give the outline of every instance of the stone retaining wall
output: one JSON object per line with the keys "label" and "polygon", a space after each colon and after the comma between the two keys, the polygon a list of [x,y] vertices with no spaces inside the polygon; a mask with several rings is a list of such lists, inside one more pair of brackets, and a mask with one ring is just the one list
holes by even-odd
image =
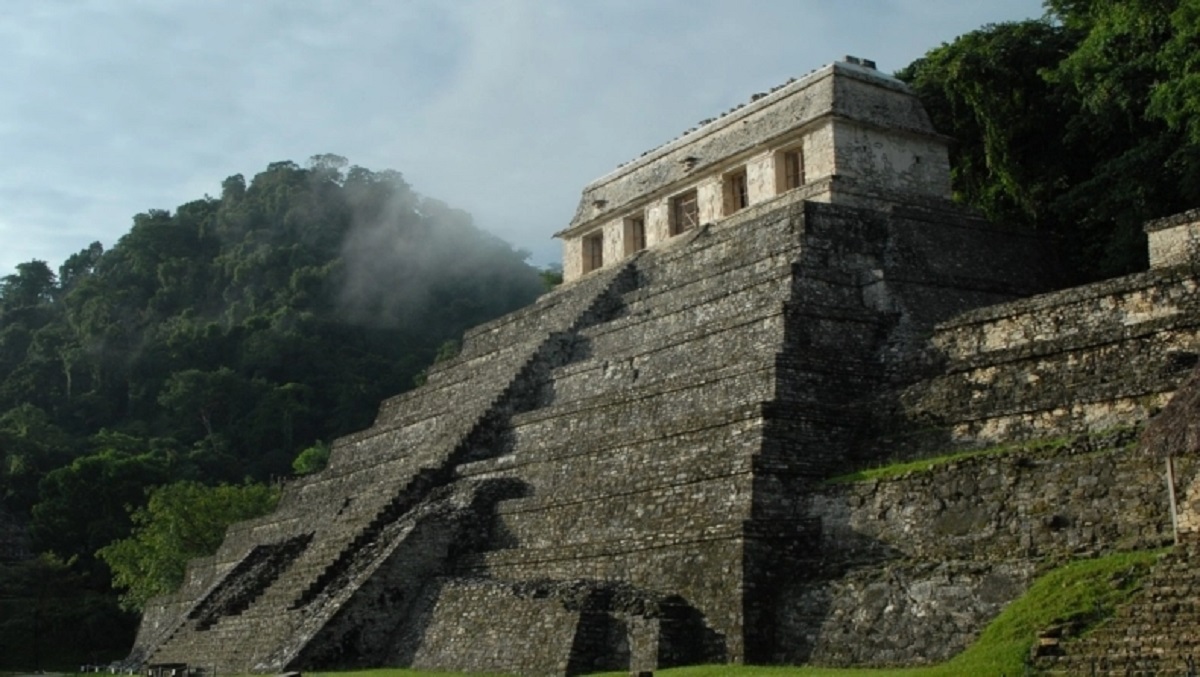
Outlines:
{"label": "stone retaining wall", "polygon": [[[1127,550],[1161,547],[1173,541],[1162,462],[1132,451],[1133,431],[1116,431],[1111,434],[970,457],[892,479],[829,485],[814,491],[808,500],[808,516],[818,522],[820,558],[810,558],[779,599],[777,619],[784,637],[777,660],[836,665],[903,665],[944,661],[966,647],[1004,604],[1022,594],[1039,571],[1070,559]],[[1200,465],[1189,460],[1178,468],[1180,488],[1196,475]]]}
{"label": "stone retaining wall", "polygon": [[962,446],[1074,433],[1142,422],[1159,409],[1200,356],[1200,281],[1192,270],[1178,268],[1151,272],[968,312],[937,328],[932,343],[940,374],[913,386],[900,396],[900,415],[914,428],[937,428],[945,431],[943,445]]}

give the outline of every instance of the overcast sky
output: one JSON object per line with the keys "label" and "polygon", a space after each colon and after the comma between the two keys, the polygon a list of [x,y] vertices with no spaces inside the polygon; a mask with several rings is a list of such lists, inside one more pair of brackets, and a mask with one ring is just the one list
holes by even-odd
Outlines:
{"label": "overcast sky", "polygon": [[207,194],[218,196],[223,178],[240,172],[249,179],[271,162],[334,153],[371,170],[396,169],[417,191],[473,213],[476,224],[531,252],[537,266],[558,261],[561,246],[550,235],[568,224],[583,184],[759,92],[849,54],[876,60],[882,71],[894,72],[937,45],[984,24],[1041,16],[1039,0],[309,0],[0,0],[0,276],[34,257],[56,266],[96,239],[109,248],[130,227],[132,215],[154,208],[169,209]]}

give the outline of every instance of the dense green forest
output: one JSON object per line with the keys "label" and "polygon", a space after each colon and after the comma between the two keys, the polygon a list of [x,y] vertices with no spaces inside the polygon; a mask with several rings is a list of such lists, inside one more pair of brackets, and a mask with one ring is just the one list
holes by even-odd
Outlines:
{"label": "dense green forest", "polygon": [[[315,156],[305,168],[291,162],[274,163],[248,183],[240,174],[223,181],[221,196],[136,215],[131,230],[107,251],[95,242],[54,269],[44,261],[29,261],[0,281],[0,511],[28,526],[31,550],[45,556],[0,570],[0,664],[112,659],[128,648],[135,617],[117,611],[109,564],[126,592],[123,606],[133,608],[182,574],[182,561],[215,547],[228,521],[268,509],[274,500],[263,486],[298,470],[317,470],[332,438],[369,426],[381,399],[405,390],[465,329],[527,304],[543,291],[543,277],[513,247],[474,227],[468,214],[415,193],[396,172],[349,167],[340,156]],[[182,543],[179,529],[163,526],[182,512],[209,529]],[[129,536],[137,523],[141,540]]]}
{"label": "dense green forest", "polygon": [[1034,228],[1057,239],[1068,281],[1083,282],[1139,270],[1146,266],[1144,221],[1200,206],[1200,0],[1047,0],[1044,19],[986,26],[934,49],[896,74],[914,87],[939,131],[956,139],[952,157],[954,189],[958,200],[979,209],[992,220]]}
{"label": "dense green forest", "polygon": [[[414,192],[395,171],[373,172],[327,154],[307,163],[275,162],[248,183],[240,174],[224,180],[221,195],[135,216],[130,231],[109,249],[93,243],[58,266],[31,260],[0,281],[0,533],[7,515],[27,527],[33,558],[0,566],[0,667],[58,666],[114,659],[128,649],[140,604],[178,580],[185,558],[214,548],[227,521],[268,510],[277,496],[272,479],[321,468],[332,438],[369,425],[381,399],[413,386],[428,363],[449,353],[464,329],[532,301],[545,283],[520,252],[473,227],[469,215]],[[939,130],[956,138],[952,158],[955,198],[999,221],[1032,228],[1058,239],[1067,276],[1077,282],[1134,271],[1146,264],[1142,222],[1200,205],[1200,0],[1048,0],[1044,19],[986,26],[933,49],[897,74],[917,89]]]}

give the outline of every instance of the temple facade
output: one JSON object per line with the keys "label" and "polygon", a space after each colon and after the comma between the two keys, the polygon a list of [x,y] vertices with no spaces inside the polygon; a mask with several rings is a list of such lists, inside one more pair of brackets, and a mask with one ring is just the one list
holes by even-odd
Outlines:
{"label": "temple facade", "polygon": [[715,223],[752,207],[770,209],[773,202],[786,195],[811,201],[856,206],[879,206],[898,196],[951,197],[947,139],[935,132],[923,108],[905,84],[874,69],[872,62],[848,57],[766,93],[623,166],[586,186],[571,225],[555,235],[564,241],[563,276],[568,281],[620,261],[647,247],[654,247],[703,224]]}

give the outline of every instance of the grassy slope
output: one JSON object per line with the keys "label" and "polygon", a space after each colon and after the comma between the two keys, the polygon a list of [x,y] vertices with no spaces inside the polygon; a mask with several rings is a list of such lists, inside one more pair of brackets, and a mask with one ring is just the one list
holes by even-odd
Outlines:
{"label": "grassy slope", "polygon": [[870,468],[826,479],[825,484],[840,484],[891,479],[915,473],[926,472],[947,464],[976,457],[1009,455],[1018,452],[1034,453],[1045,452],[1087,440],[1100,441],[1106,438],[1112,439],[1136,429],[1123,426],[1118,426],[1101,431],[1080,435],[1036,439],[1019,442],[953,452],[938,456],[898,462],[879,467]]}

